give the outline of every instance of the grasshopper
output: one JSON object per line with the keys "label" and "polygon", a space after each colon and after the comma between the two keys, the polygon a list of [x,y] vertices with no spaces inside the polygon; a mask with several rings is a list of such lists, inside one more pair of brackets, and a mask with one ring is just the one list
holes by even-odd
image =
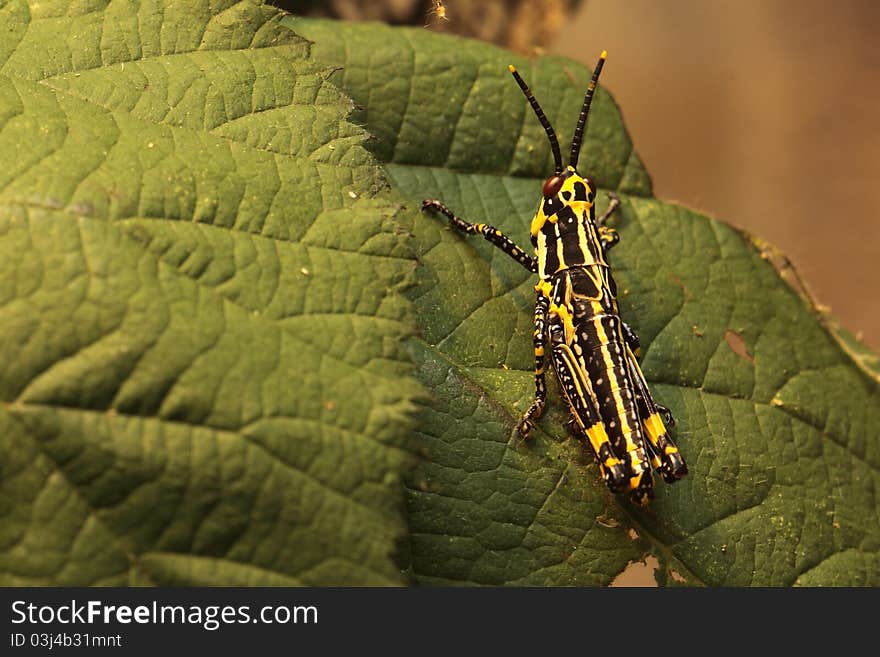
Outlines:
{"label": "grasshopper", "polygon": [[619,315],[616,285],[605,254],[620,240],[617,232],[605,222],[619,206],[619,200],[613,193],[607,210],[597,219],[595,209],[597,188],[590,178],[579,175],[577,165],[589,110],[607,54],[603,50],[588,86],[572,142],[569,164],[564,167],[557,135],[533,94],[514,66],[508,67],[548,136],[555,163],[554,173],[545,181],[530,232],[535,255],[530,255],[492,225],[467,223],[438,200],[425,199],[421,209],[445,215],[452,227],[464,233],[482,236],[538,277],[534,315],[535,400],[522,417],[517,429],[525,439],[546,406],[546,363],[548,356],[572,414],[571,429],[588,444],[596,459],[604,482],[613,493],[628,494],[637,505],[645,506],[654,496],[653,468],[670,484],[687,474],[687,465],[665,427],[675,425],[670,410],[654,401],[637,360],[640,340]]}

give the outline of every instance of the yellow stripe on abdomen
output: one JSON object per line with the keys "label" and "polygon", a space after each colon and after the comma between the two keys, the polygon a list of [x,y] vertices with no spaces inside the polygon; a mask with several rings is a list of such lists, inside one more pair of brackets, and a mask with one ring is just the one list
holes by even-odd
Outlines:
{"label": "yellow stripe on abdomen", "polygon": [[665,425],[660,417],[659,413],[655,412],[642,422],[652,445],[657,446],[659,442],[660,437],[666,433]]}
{"label": "yellow stripe on abdomen", "polygon": [[632,442],[629,438],[629,435],[632,431],[626,416],[626,411],[620,391],[621,387],[616,374],[611,356],[610,347],[610,343],[601,320],[601,315],[593,318],[593,323],[596,333],[597,340],[600,345],[600,353],[602,357],[604,366],[604,376],[608,377],[610,382],[613,376],[616,386],[609,385],[614,400],[617,418],[621,424],[621,433],[625,436],[627,443],[627,451],[630,451]]}

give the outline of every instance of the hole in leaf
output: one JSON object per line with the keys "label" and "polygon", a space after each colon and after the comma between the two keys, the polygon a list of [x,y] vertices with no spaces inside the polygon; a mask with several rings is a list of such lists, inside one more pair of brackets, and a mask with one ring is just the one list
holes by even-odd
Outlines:
{"label": "hole in leaf", "polygon": [[659,562],[654,556],[648,555],[641,561],[630,561],[621,573],[618,574],[610,584],[611,587],[658,587],[655,577],[655,572],[659,566]]}

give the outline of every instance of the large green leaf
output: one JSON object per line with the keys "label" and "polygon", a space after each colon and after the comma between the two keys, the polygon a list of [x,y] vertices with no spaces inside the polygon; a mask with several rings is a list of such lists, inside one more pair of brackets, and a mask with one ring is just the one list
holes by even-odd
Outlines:
{"label": "large green leaf", "polygon": [[[674,486],[660,485],[657,500],[645,511],[607,493],[583,447],[561,429],[565,416],[558,395],[528,445],[517,441],[511,430],[530,401],[532,277],[487,244],[465,240],[434,217],[417,217],[412,225],[422,266],[414,296],[423,333],[413,346],[421,377],[436,396],[421,428],[425,457],[411,479],[409,523],[414,570],[422,583],[533,584],[609,584],[631,562],[652,553],[659,559],[658,582],[739,585],[880,584],[880,530],[875,499],[880,461],[878,381],[854,364],[814,311],[780,276],[747,234],[678,206],[655,200],[611,98],[602,89],[594,105],[580,167],[604,188],[618,190],[624,202],[618,220],[622,243],[611,254],[622,295],[622,314],[643,339],[643,366],[658,399],[672,409],[678,420],[675,433],[692,473]],[[571,133],[589,73],[580,64],[556,58],[522,59],[487,45],[405,29],[287,19],[290,26],[314,41],[313,56],[343,69],[334,78],[362,108],[356,116],[378,138],[371,146],[414,209],[422,198],[439,197],[466,219],[492,223],[524,242],[542,182],[552,169],[545,137],[505,68],[511,59],[523,72],[562,137]],[[615,76],[612,52],[604,76],[612,88]]]}
{"label": "large green leaf", "polygon": [[308,58],[308,43],[280,24],[277,10],[249,0],[102,1],[84,2],[8,0],[0,6],[0,467],[0,584],[402,584],[408,557],[403,474],[410,465],[413,396],[420,391],[402,342],[410,332],[409,305],[399,293],[412,277],[411,249],[392,217],[399,209],[379,192],[386,186],[373,157],[361,146],[366,133],[345,119],[352,105],[327,79],[329,71]]}

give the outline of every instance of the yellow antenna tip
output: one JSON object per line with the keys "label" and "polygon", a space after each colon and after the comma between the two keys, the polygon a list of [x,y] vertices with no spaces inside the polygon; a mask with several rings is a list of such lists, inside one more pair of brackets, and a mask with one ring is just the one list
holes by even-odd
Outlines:
{"label": "yellow antenna tip", "polygon": [[608,50],[603,50],[601,54],[600,55],[600,59],[604,60],[607,59],[608,54],[607,51]]}
{"label": "yellow antenna tip", "polygon": [[509,64],[508,69],[511,73],[516,73],[517,71],[517,70],[513,64]]}

